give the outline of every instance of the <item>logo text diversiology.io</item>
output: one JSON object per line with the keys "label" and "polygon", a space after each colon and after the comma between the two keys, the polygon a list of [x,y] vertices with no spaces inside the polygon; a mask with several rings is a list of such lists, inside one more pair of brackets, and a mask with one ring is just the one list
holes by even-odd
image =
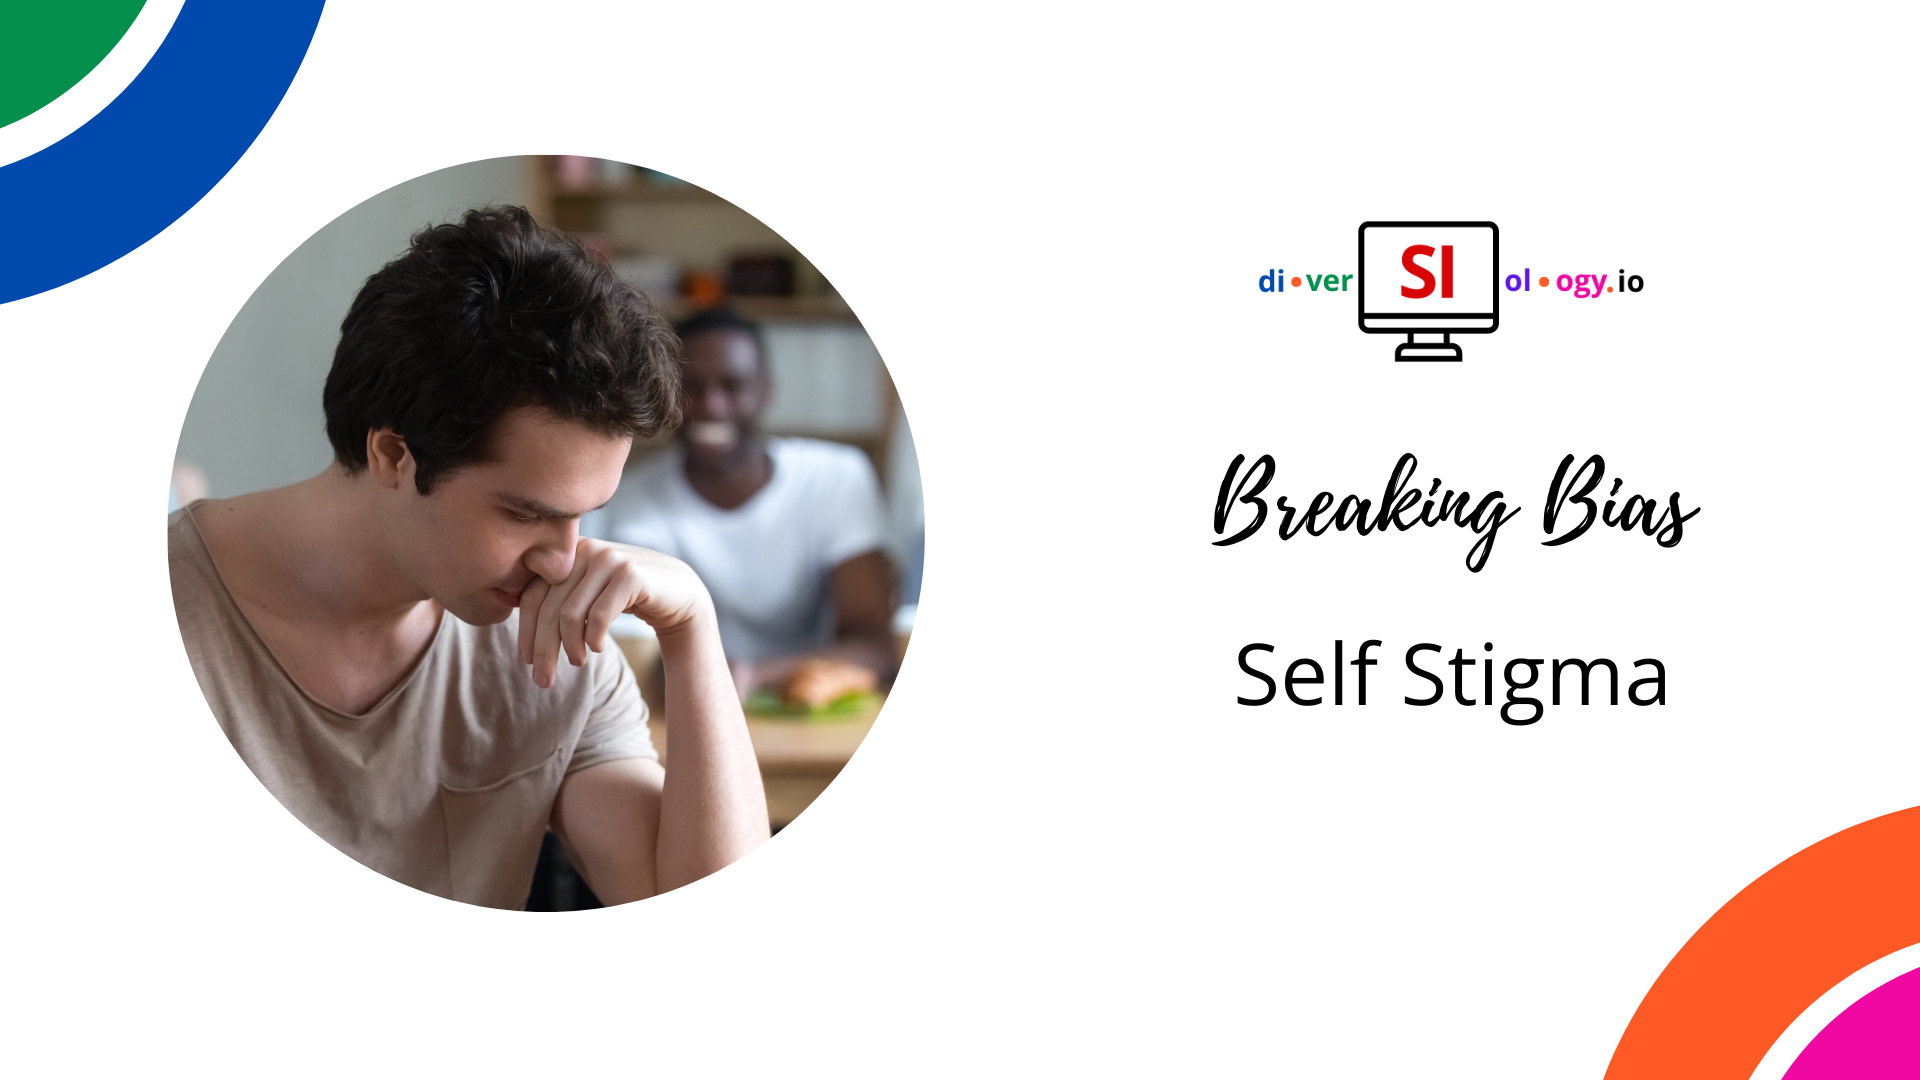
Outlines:
{"label": "logo text diversiology.io", "polygon": [[[1523,294],[1539,291],[1546,293],[1565,293],[1576,299],[1598,298],[1610,294],[1638,294],[1646,287],[1642,275],[1619,268],[1612,272],[1552,273],[1524,267],[1503,276],[1502,283],[1506,292]],[[1259,290],[1264,293],[1280,294],[1303,291],[1309,294],[1351,292],[1355,274],[1346,272],[1300,273],[1289,274],[1283,268],[1269,268],[1259,276]],[[1432,273],[1416,270],[1415,290],[1423,280],[1427,289],[1432,287]]]}

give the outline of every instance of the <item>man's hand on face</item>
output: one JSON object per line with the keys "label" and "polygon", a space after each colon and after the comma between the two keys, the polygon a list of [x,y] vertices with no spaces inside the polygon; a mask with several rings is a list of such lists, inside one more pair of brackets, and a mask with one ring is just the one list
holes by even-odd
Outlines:
{"label": "man's hand on face", "polygon": [[636,614],[664,638],[692,624],[699,615],[711,612],[711,600],[703,584],[684,562],[647,549],[584,538],[578,542],[571,573],[557,585],[535,576],[520,595],[519,658],[532,666],[533,680],[543,688],[552,686],[561,650],[575,667],[585,664],[588,651],[603,651],[610,626],[620,613]]}

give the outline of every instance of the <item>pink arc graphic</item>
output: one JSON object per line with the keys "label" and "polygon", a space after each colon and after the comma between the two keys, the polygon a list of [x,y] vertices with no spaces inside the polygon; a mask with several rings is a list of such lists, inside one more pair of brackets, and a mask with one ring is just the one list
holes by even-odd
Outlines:
{"label": "pink arc graphic", "polygon": [[1785,1074],[1785,1080],[1885,1080],[1920,1077],[1920,969],[1892,979],[1857,1001],[1829,1024],[1805,1048]]}
{"label": "pink arc graphic", "polygon": [[[1748,1080],[1784,1031],[1826,992],[1869,964],[1920,943],[1920,806],[1865,821],[1817,842],[1774,867],[1725,904],[1683,946],[1644,997],[1617,1046],[1605,1080]],[[1857,1001],[1817,1035],[1787,1073],[1789,1080],[1920,1078],[1920,976],[1910,974],[1894,979]]]}

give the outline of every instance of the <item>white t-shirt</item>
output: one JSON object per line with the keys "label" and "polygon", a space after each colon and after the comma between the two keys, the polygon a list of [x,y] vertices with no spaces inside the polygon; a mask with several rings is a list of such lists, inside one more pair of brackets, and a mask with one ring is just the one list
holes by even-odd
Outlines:
{"label": "white t-shirt", "polygon": [[767,448],[774,467],[770,482],[738,509],[719,509],[697,493],[686,479],[684,449],[677,445],[646,460],[626,475],[596,528],[606,539],[656,550],[687,562],[707,586],[715,602],[723,645],[730,659],[759,660],[807,651],[832,642],[830,573],[840,562],[884,547],[884,519],[875,471],[862,451],[845,445],[800,438],[773,438]]}

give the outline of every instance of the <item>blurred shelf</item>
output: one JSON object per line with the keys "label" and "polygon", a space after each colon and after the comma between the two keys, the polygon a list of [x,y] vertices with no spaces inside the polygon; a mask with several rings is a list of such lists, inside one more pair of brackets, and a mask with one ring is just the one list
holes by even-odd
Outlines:
{"label": "blurred shelf", "polygon": [[[762,322],[794,322],[859,324],[853,312],[843,299],[837,296],[799,297],[773,297],[733,296],[725,302],[743,316]],[[659,298],[654,299],[667,318],[677,322],[693,314],[696,307],[681,297]]]}
{"label": "blurred shelf", "polygon": [[597,202],[614,201],[657,203],[703,203],[732,205],[725,200],[693,184],[666,184],[644,181],[621,184],[595,184],[583,187],[564,188],[556,186],[551,195],[556,205],[574,202]]}
{"label": "blurred shelf", "polygon": [[[663,183],[636,176],[629,180],[563,185],[552,157],[527,158],[527,203],[537,220],[583,238],[608,257],[631,253],[618,247],[619,239],[606,235],[608,207],[618,204],[639,204],[659,207],[658,213],[672,215],[679,209],[724,208],[751,221],[751,217],[728,201],[696,185],[687,183]],[[781,252],[795,259],[801,272],[795,284],[802,296],[732,296],[726,301],[740,314],[761,322],[860,325],[852,310],[798,253]],[[677,322],[693,314],[697,309],[686,297],[654,295],[654,301],[668,318]],[[709,273],[724,274],[724,266],[694,266]]]}

